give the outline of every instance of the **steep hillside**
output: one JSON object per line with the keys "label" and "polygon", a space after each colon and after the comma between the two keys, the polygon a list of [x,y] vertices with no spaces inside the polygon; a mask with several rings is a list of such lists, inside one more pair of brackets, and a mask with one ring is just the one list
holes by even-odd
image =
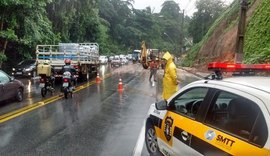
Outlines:
{"label": "steep hillside", "polygon": [[245,54],[245,62],[248,63],[270,63],[270,10],[269,3],[270,5],[270,0],[261,0],[261,1],[251,18],[246,31],[246,35],[244,48]]}
{"label": "steep hillside", "polygon": [[[184,61],[184,65],[188,66],[192,66],[199,69],[204,70],[206,69],[206,63],[214,61],[229,62],[233,63],[236,45],[237,27],[238,29],[239,11],[240,9],[239,0],[235,0],[223,14],[220,18],[217,19],[201,42],[194,46],[188,53]],[[254,52],[254,44],[257,44],[263,40],[260,39],[266,39],[267,37],[262,37],[261,35],[266,33],[270,34],[269,23],[270,25],[270,11],[268,5],[270,0],[255,0],[250,3],[247,14],[247,26],[245,40],[245,51],[248,51],[245,54],[245,61],[249,62],[251,56]],[[265,44],[261,44],[260,48],[264,47],[266,42],[270,43],[270,36],[268,39],[263,42]],[[256,54],[260,53],[260,50],[256,50]],[[264,14],[263,18],[261,19],[260,14]],[[262,25],[267,28],[260,28],[260,25]],[[263,12],[266,10],[268,13]],[[270,50],[266,51],[270,53]],[[261,32],[262,34],[257,34]],[[270,48],[269,43],[268,48]],[[256,38],[253,37],[256,36]]]}

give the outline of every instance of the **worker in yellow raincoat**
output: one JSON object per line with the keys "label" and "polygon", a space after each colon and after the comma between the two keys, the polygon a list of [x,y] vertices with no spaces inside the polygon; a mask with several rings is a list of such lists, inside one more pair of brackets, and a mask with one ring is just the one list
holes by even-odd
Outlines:
{"label": "worker in yellow raincoat", "polygon": [[162,58],[165,62],[164,76],[163,79],[163,92],[162,97],[166,100],[170,98],[174,93],[178,91],[178,84],[177,75],[176,66],[173,61],[172,55],[168,52],[166,52],[163,56],[163,58]]}

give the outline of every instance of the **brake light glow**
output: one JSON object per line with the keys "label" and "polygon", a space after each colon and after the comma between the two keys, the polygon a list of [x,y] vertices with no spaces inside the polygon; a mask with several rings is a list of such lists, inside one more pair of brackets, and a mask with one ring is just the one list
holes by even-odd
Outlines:
{"label": "brake light glow", "polygon": [[68,79],[65,79],[62,81],[67,82],[68,82]]}
{"label": "brake light glow", "polygon": [[68,79],[64,78],[66,79],[63,79],[63,82],[68,82]]}

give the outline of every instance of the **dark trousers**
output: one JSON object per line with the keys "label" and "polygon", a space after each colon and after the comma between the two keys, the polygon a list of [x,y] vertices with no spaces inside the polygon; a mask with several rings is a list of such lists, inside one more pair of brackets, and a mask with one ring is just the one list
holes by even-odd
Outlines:
{"label": "dark trousers", "polygon": [[154,81],[156,81],[156,77],[157,69],[153,68],[155,69],[150,69],[150,75],[149,79],[150,81],[153,75],[154,77]]}

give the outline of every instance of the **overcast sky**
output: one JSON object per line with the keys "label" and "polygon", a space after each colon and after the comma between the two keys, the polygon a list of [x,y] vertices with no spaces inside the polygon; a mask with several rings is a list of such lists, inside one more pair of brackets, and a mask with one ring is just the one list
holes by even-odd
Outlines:
{"label": "overcast sky", "polygon": [[[134,8],[139,9],[144,9],[149,6],[150,6],[152,11],[153,9],[155,13],[160,12],[161,8],[161,5],[166,1],[164,0],[133,0],[135,1],[134,6]],[[185,14],[189,16],[192,16],[193,12],[196,12],[195,7],[194,5],[196,0],[173,0],[177,3],[178,3],[181,10],[181,11],[185,10]],[[229,3],[233,1],[234,0],[224,0],[224,2],[228,4]]]}

